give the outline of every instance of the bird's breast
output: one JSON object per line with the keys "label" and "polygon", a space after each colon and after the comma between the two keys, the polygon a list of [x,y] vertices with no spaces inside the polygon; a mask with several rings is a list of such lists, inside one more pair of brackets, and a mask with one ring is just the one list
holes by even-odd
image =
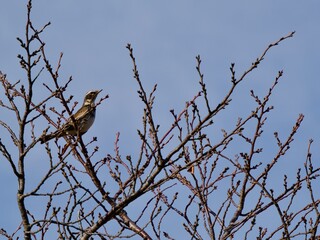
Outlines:
{"label": "bird's breast", "polygon": [[89,113],[87,118],[88,119],[86,119],[80,128],[80,132],[83,133],[87,132],[88,130],[93,124],[95,120],[95,110],[94,110],[92,111],[91,111],[90,115]]}

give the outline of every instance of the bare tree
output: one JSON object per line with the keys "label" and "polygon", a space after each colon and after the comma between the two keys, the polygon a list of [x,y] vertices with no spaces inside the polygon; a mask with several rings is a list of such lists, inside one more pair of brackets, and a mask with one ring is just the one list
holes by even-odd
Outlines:
{"label": "bare tree", "polygon": [[[240,118],[235,117],[233,127],[213,137],[215,118],[229,109],[234,94],[250,73],[257,69],[271,49],[294,35],[292,32],[269,45],[244,73],[237,76],[235,64],[231,64],[230,89],[218,104],[213,105],[201,69],[201,57],[196,56],[196,70],[199,75],[199,89],[182,110],[171,110],[172,124],[169,129],[160,131],[160,125],[154,120],[157,112],[153,110],[157,85],[149,93],[144,87],[140,77],[132,46],[128,43],[127,47],[133,66],[133,76],[138,85],[138,95],[144,106],[141,127],[138,131],[140,142],[138,155],[121,155],[120,134],[116,136],[115,151],[111,153],[100,149],[96,137],[85,143],[81,136],[67,136],[63,139],[40,145],[40,141],[49,129],[41,129],[45,122],[58,129],[64,121],[72,115],[77,104],[72,102],[73,97],[66,93],[72,78],[65,80],[59,77],[62,55],[54,67],[46,54],[46,48],[41,36],[50,23],[39,29],[35,28],[31,20],[32,0],[27,4],[27,19],[25,36],[18,39],[23,51],[18,57],[22,68],[25,72],[25,79],[16,82],[8,80],[5,74],[0,75],[3,93],[0,104],[2,111],[15,116],[15,123],[0,120],[2,131],[0,143],[1,164],[9,164],[18,184],[17,191],[17,202],[21,219],[12,233],[1,227],[0,234],[8,239],[53,239],[106,239],[129,238],[156,239],[181,239],[181,234],[188,239],[318,239],[318,226],[320,215],[318,210],[319,198],[314,189],[315,182],[319,175],[319,168],[314,166],[311,157],[311,139],[305,157],[293,180],[284,175],[281,184],[274,186],[271,177],[281,161],[288,161],[286,155],[303,120],[303,115],[299,115],[286,138],[275,132],[274,154],[259,158],[264,149],[261,145],[265,131],[271,131],[267,127],[267,117],[273,109],[269,101],[284,72],[279,71],[267,92],[261,98],[251,89],[251,96],[256,105],[247,116]],[[29,182],[26,168],[35,151],[43,151],[46,168],[41,171],[42,178],[35,184]],[[264,219],[272,217],[279,220],[279,224],[266,228]],[[48,93],[42,100],[37,94],[39,88],[46,89]],[[107,99],[108,95],[98,100],[97,107]],[[53,101],[62,111],[51,107]],[[97,152],[105,156],[98,160]],[[43,81],[44,75],[51,80]]]}

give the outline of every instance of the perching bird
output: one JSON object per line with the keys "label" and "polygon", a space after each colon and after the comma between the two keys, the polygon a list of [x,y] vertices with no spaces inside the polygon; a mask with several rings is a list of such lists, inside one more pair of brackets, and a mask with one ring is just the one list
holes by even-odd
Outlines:
{"label": "perching bird", "polygon": [[95,119],[95,115],[96,109],[95,102],[96,98],[98,95],[102,90],[92,90],[94,91],[89,91],[85,96],[83,104],[81,108],[73,115],[76,124],[76,128],[74,124],[74,123],[70,117],[68,120],[61,128],[54,132],[46,135],[40,140],[42,144],[54,138],[59,138],[67,135],[71,135],[75,136],[77,135],[77,131],[78,129],[80,135],[81,135],[87,132],[88,130],[92,125]]}

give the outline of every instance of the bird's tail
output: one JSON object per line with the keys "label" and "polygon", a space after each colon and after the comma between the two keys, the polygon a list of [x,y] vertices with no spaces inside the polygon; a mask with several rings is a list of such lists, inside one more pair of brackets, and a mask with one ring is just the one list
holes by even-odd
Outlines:
{"label": "bird's tail", "polygon": [[44,136],[40,139],[40,143],[42,144],[45,143],[50,140],[56,137],[56,135],[54,134],[49,134]]}
{"label": "bird's tail", "polygon": [[45,143],[50,140],[57,137],[58,138],[63,136],[67,134],[64,133],[64,131],[58,130],[57,131],[43,136],[40,140],[41,145],[42,144]]}

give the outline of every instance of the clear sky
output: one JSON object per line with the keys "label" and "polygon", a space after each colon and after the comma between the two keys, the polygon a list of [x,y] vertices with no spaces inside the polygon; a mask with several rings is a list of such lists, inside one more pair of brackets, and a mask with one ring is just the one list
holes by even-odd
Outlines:
{"label": "clear sky", "polygon": [[[72,0],[40,1],[34,0],[32,18],[35,26],[39,27],[49,21],[52,23],[43,35],[47,49],[47,54],[55,63],[60,52],[64,53],[61,71],[61,79],[66,79],[72,75],[74,80],[68,91],[81,103],[85,92],[91,89],[102,89],[111,96],[98,110],[98,116],[95,124],[88,134],[90,138],[95,136],[112,151],[116,132],[120,132],[124,143],[132,142],[136,138],[136,129],[140,127],[142,106],[136,93],[137,86],[132,76],[132,65],[126,47],[126,43],[131,43],[136,57],[141,78],[147,89],[151,90],[154,83],[158,84],[156,103],[157,119],[164,129],[171,125],[170,108],[181,109],[198,91],[195,55],[201,54],[203,62],[202,69],[213,104],[223,97],[229,85],[229,69],[231,61],[235,63],[238,76],[247,69],[269,44],[292,31],[296,31],[294,38],[288,39],[268,53],[262,65],[246,81],[234,101],[235,106],[248,112],[249,90],[254,89],[260,93],[265,93],[279,70],[284,70],[284,75],[272,99],[275,109],[270,116],[270,133],[277,130],[285,136],[290,130],[299,113],[305,114],[305,120],[291,151],[293,174],[298,166],[302,167],[307,147],[307,139],[314,138],[314,153],[319,152],[319,91],[320,87],[318,69],[319,65],[320,45],[319,12],[320,4],[318,0],[301,1],[283,0],[258,1],[254,0],[232,1],[194,1],[189,0],[141,1],[137,0],[109,1],[80,1]],[[16,36],[23,37],[26,17],[26,1],[16,0],[2,0],[0,11],[0,70],[14,81],[25,78],[16,56],[21,52]],[[0,227],[8,228],[17,221],[15,195],[16,183],[7,163],[0,156],[0,190],[11,188],[6,195],[0,194],[0,215],[5,212],[9,218],[0,217]],[[122,155],[137,151],[134,144],[128,144]],[[39,86],[39,96],[45,93],[45,89]],[[236,112],[230,114],[234,120],[239,116]],[[7,116],[0,116],[1,119],[8,120]]]}

